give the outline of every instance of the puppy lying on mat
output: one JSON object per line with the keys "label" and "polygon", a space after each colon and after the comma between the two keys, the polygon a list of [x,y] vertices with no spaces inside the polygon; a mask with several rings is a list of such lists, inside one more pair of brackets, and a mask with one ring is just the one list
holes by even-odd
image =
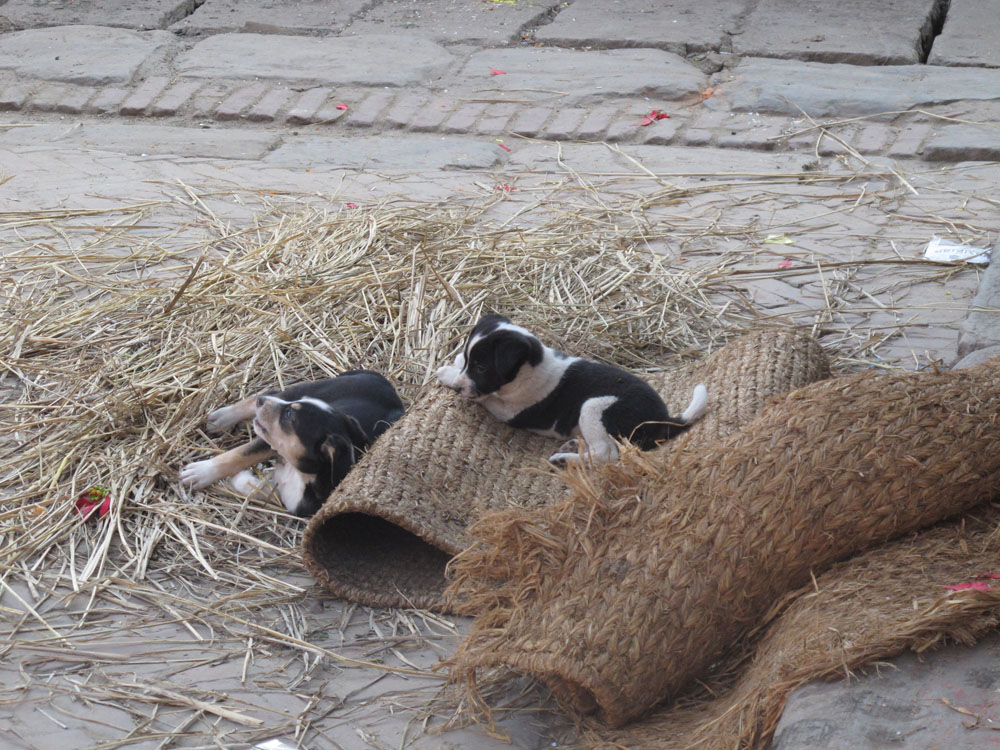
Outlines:
{"label": "puppy lying on mat", "polygon": [[[679,419],[671,418],[662,399],[649,384],[630,373],[610,365],[566,355],[541,343],[534,335],[499,315],[482,316],[453,364],[437,370],[439,382],[482,404],[489,413],[511,426],[554,437],[572,438],[548,459],[555,464],[576,461],[583,458],[610,464],[619,458],[615,439],[629,441],[646,451],[688,429],[707,409],[707,391],[703,384],[695,386],[691,402]],[[578,438],[583,440],[584,450],[580,452]]]}
{"label": "puppy lying on mat", "polygon": [[235,489],[248,493],[264,487],[248,468],[276,456],[279,460],[273,472],[273,484],[288,511],[302,517],[312,516],[360,457],[383,432],[404,414],[404,406],[391,383],[378,373],[353,369],[333,378],[294,385],[283,391],[251,397],[212,412],[206,421],[209,430],[221,432],[239,422],[252,418],[256,438],[248,443],[208,459],[187,464],[180,473],[180,480],[198,490],[229,476]]}

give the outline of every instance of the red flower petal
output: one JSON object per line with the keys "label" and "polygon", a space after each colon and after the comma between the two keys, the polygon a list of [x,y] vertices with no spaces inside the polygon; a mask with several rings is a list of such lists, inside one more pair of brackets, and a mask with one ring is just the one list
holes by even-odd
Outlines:
{"label": "red flower petal", "polygon": [[505,71],[500,70],[491,68],[490,71],[490,75],[494,76],[499,75],[506,75]]}
{"label": "red flower petal", "polygon": [[968,582],[944,587],[948,590],[958,591],[961,590],[969,590],[986,591],[991,590],[990,584],[985,581],[976,581],[972,582]]}
{"label": "red flower petal", "polygon": [[340,103],[336,105],[336,109],[341,110],[346,110],[349,108],[347,104]]}
{"label": "red flower petal", "polygon": [[505,145],[501,143],[496,144],[504,150],[510,153],[511,149]]}
{"label": "red flower petal", "polygon": [[102,487],[94,487],[89,490],[81,494],[75,501],[74,506],[77,513],[87,518],[91,516],[94,510],[98,510],[98,516],[103,517],[110,511],[111,503],[111,495]]}
{"label": "red flower petal", "polygon": [[794,264],[790,259],[786,258],[777,264],[781,268],[786,268],[791,266]]}
{"label": "red flower petal", "polygon": [[347,208],[354,209],[358,208],[358,205],[352,202],[348,202],[344,204]]}

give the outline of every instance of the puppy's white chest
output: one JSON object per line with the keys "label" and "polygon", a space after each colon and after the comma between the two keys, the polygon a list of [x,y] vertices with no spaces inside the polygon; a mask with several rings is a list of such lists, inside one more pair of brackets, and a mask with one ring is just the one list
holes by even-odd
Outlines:
{"label": "puppy's white chest", "polygon": [[287,510],[291,513],[295,513],[301,501],[307,483],[315,479],[315,475],[304,475],[293,466],[283,460],[279,460],[275,466],[272,477],[277,492]]}

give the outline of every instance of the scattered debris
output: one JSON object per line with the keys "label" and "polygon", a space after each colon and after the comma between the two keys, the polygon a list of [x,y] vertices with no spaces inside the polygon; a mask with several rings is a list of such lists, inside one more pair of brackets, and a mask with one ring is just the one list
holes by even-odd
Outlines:
{"label": "scattered debris", "polygon": [[933,235],[924,253],[924,257],[930,260],[941,262],[959,262],[981,264],[989,264],[991,250],[952,242]]}

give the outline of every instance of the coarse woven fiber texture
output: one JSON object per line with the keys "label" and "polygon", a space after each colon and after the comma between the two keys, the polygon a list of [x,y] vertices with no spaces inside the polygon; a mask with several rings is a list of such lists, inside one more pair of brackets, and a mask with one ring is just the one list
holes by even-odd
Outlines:
{"label": "coarse woven fiber texture", "polygon": [[[486,511],[513,508],[539,508],[560,500],[567,491],[562,474],[545,461],[559,442],[509,427],[445,387],[429,385],[403,418],[387,431],[351,472],[307,526],[302,543],[303,560],[316,580],[336,596],[376,607],[410,606],[445,611],[461,610],[460,600],[445,601],[445,570],[450,558],[468,545],[467,528]],[[710,410],[685,434],[653,452],[665,454],[714,440],[749,422],[771,398],[830,375],[828,358],[810,335],[786,328],[755,331],[731,342],[701,362],[647,377],[664,398],[672,414],[679,414],[689,403],[694,386],[700,382],[707,386]]]}
{"label": "coarse woven fiber texture", "polygon": [[484,516],[471,531],[478,541],[452,562],[456,589],[478,615],[473,629],[452,660],[452,676],[470,682],[482,667],[510,667],[541,678],[566,705],[616,727],[638,718],[658,703],[676,697],[750,630],[758,626],[777,601],[831,563],[967,510],[994,495],[1000,475],[1000,362],[994,360],[970,370],[940,373],[865,373],[809,384],[763,409],[758,417],[729,437],[666,458],[626,450],[619,462],[596,471],[566,473],[573,490],[564,501],[540,511],[508,511]]}
{"label": "coarse woven fiber texture", "polygon": [[[1000,621],[1000,581],[984,578],[1000,568],[1000,505],[985,503],[960,518],[880,546],[839,563],[776,603],[759,626],[729,650],[699,685],[685,692],[683,699],[659,707],[635,723],[612,729],[590,721],[582,730],[578,744],[583,748],[655,748],[659,750],[766,750],[770,745],[788,696],[798,687],[815,680],[850,680],[868,664],[893,657],[906,650],[924,652],[949,643],[971,644],[995,631]],[[968,582],[984,583],[983,589],[951,590],[947,587]]]}

